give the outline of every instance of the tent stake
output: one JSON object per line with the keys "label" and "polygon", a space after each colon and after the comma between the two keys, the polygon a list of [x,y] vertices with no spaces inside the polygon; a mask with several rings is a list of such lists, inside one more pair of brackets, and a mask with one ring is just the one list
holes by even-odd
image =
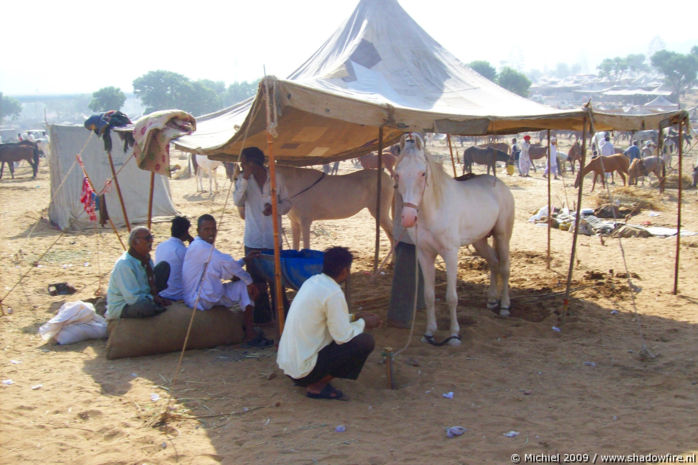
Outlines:
{"label": "tent stake", "polygon": [[128,218],[120,187],[115,169],[112,158],[111,151],[107,151],[108,158],[113,178],[115,184],[121,207],[125,223],[128,231],[131,232],[131,227]]}

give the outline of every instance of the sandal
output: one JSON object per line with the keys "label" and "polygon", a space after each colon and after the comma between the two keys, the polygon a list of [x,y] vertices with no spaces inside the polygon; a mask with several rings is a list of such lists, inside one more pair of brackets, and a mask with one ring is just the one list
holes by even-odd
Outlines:
{"label": "sandal", "polygon": [[340,400],[344,397],[342,391],[338,390],[328,383],[319,393],[306,392],[306,395],[308,398],[317,399]]}

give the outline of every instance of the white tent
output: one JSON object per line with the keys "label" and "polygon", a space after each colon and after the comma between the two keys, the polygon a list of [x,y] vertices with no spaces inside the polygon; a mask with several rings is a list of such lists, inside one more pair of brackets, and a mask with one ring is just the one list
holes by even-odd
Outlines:
{"label": "white tent", "polygon": [[[83,173],[76,161],[76,154],[82,153],[81,157],[88,175],[98,192],[112,176],[108,158],[104,148],[103,140],[81,126],[51,125],[49,129],[51,144],[51,153],[48,159],[51,179],[51,201],[49,205],[49,220],[62,230],[79,230],[97,226],[99,223],[91,223],[80,201],[83,179]],[[139,169],[133,156],[132,147],[124,152],[123,142],[116,134],[112,133],[112,157],[126,208],[127,214],[130,224],[147,222],[150,179],[150,172]],[[153,217],[171,217],[177,214],[176,210],[171,198],[168,179],[157,174],[154,181],[153,208]],[[120,202],[113,182],[106,194],[107,211],[116,227],[125,225]]]}
{"label": "white tent", "polygon": [[[197,131],[176,141],[177,146],[185,150],[213,155],[237,155],[245,145],[267,146],[266,127],[273,127],[273,149],[276,159],[285,163],[310,164],[350,158],[378,148],[378,127],[383,129],[384,142],[390,143],[406,131],[434,132],[465,135],[506,134],[539,129],[581,129],[589,110],[558,110],[515,95],[483,77],[461,62],[434,40],[401,8],[396,0],[361,0],[350,18],[304,63],[285,80],[266,76],[255,97],[213,114],[197,118]],[[631,116],[593,112],[595,130],[620,129],[624,130],[657,128],[660,123],[677,122],[682,113]]]}

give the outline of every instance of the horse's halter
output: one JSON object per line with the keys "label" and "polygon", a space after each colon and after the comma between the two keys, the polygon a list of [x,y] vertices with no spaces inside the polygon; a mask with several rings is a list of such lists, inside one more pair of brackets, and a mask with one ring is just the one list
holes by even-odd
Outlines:
{"label": "horse's halter", "polygon": [[[426,189],[428,178],[429,164],[426,158],[426,153],[425,156],[425,160],[424,185],[420,194],[419,198],[421,203],[424,193]],[[404,136],[403,145],[409,142],[410,143],[416,144],[416,140],[413,136],[413,132],[409,132]],[[406,206],[415,209],[416,212],[419,213],[419,205],[416,205],[410,202],[403,202],[403,208]]]}

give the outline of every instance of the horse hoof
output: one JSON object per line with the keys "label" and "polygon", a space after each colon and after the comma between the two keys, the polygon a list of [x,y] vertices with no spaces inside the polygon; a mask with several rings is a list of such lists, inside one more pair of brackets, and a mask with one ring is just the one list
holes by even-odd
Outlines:
{"label": "horse hoof", "polygon": [[424,334],[420,340],[423,343],[427,343],[433,345],[435,344],[435,340],[433,336],[434,335],[430,335]]}
{"label": "horse hoof", "polygon": [[456,337],[449,339],[448,344],[451,346],[460,346],[462,342],[460,338]]}
{"label": "horse hoof", "polygon": [[509,317],[510,315],[510,308],[512,307],[501,307],[499,310],[499,316],[502,317]]}
{"label": "horse hoof", "polygon": [[499,301],[493,300],[495,301],[488,301],[487,304],[487,309],[490,310],[495,310],[498,306],[499,308]]}

